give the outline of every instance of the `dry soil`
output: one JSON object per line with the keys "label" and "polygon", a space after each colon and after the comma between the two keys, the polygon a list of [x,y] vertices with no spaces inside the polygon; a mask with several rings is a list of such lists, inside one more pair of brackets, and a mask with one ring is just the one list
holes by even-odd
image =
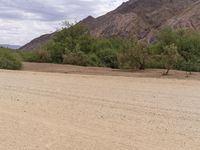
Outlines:
{"label": "dry soil", "polygon": [[118,76],[71,74],[48,73],[21,71],[8,71],[0,70],[0,150],[199,150],[200,146],[200,80],[167,79],[128,77]]}

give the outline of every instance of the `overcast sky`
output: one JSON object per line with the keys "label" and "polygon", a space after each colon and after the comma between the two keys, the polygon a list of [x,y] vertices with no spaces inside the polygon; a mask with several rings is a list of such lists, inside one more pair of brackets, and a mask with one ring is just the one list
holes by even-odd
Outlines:
{"label": "overcast sky", "polygon": [[78,21],[90,15],[96,17],[104,14],[117,7],[123,2],[128,0],[0,0],[0,44],[15,44],[22,45],[28,42],[34,38],[39,36],[43,34],[52,32],[59,28],[62,21],[66,20],[71,21]]}

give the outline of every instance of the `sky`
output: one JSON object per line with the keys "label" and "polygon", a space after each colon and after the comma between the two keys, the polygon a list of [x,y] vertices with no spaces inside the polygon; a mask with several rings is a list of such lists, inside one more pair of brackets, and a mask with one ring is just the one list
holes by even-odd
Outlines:
{"label": "sky", "polygon": [[67,20],[72,22],[76,21],[76,22],[81,20],[90,15],[96,17],[100,16],[114,9],[119,6],[123,2],[128,0],[0,0],[0,44],[6,44],[23,45],[35,38],[43,34],[50,33],[60,28],[63,21]]}

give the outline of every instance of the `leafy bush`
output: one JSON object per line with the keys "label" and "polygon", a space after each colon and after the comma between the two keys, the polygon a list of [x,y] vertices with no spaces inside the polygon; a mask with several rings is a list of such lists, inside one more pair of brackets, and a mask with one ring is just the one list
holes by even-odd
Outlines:
{"label": "leafy bush", "polygon": [[37,62],[37,55],[33,52],[24,52],[26,51],[18,53],[20,54],[23,60],[23,61],[28,62]]}
{"label": "leafy bush", "polygon": [[165,68],[165,66],[161,63],[158,62],[162,62],[161,59],[156,63],[154,58],[156,58],[153,56],[162,56],[163,52],[165,51],[165,47],[173,44],[177,47],[177,51],[179,56],[180,56],[178,61],[174,64],[173,69],[178,69],[187,71],[191,70],[193,71],[197,71],[199,70],[200,52],[200,33],[195,31],[189,30],[181,30],[175,31],[169,28],[163,30],[158,34],[156,43],[151,44],[150,48],[149,48],[151,52],[152,60],[154,63],[151,64],[151,67],[161,68]]}
{"label": "leafy bush", "polygon": [[0,69],[11,69],[16,70],[21,68],[22,66],[21,60],[20,56],[16,53],[11,51],[12,50],[1,48],[0,49]]}
{"label": "leafy bush", "polygon": [[102,66],[101,63],[101,61],[99,57],[94,53],[91,53],[87,55],[87,66]]}
{"label": "leafy bush", "polygon": [[127,44],[125,48],[118,56],[118,61],[120,62],[120,66],[121,68],[134,69],[145,69],[146,65],[146,62],[148,58],[148,53],[147,44],[144,42],[140,42],[135,39],[131,39]]}
{"label": "leafy bush", "polygon": [[107,48],[109,49],[103,49],[97,52],[97,56],[99,57],[101,64],[101,66],[114,68],[118,68],[118,65],[117,54],[115,50],[111,49]]}
{"label": "leafy bush", "polygon": [[83,52],[79,51],[77,52],[68,52],[63,55],[63,63],[66,64],[78,65],[85,66],[87,65],[87,62],[86,57]]}
{"label": "leafy bush", "polygon": [[86,65],[93,66],[101,66],[114,68],[118,68],[117,53],[120,47],[120,39],[99,39],[92,37],[88,31],[86,29],[79,25],[75,25],[73,26],[67,26],[70,28],[65,28],[55,34],[53,41],[47,46],[47,51],[49,52],[51,59],[52,62],[56,63],[60,63],[77,65],[81,65],[86,66]]}
{"label": "leafy bush", "polygon": [[177,46],[173,45],[175,44],[171,44],[169,45],[164,47],[164,52],[162,54],[162,59],[163,65],[167,70],[165,74],[166,75],[168,75],[169,72],[171,68],[172,70],[176,64],[177,64],[179,56],[177,49]]}
{"label": "leafy bush", "polygon": [[28,52],[20,52],[21,56],[23,60],[23,61],[32,62],[51,62],[51,60],[50,53],[48,51],[44,50],[34,50],[36,51]]}

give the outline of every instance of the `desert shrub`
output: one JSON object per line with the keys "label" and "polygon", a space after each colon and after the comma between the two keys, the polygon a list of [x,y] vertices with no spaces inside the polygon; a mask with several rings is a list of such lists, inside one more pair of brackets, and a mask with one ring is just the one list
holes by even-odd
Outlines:
{"label": "desert shrub", "polygon": [[162,59],[163,65],[167,71],[163,74],[168,75],[169,71],[174,68],[174,67],[177,63],[178,62],[179,54],[177,48],[178,47],[174,44],[170,44],[170,45],[164,47],[164,50],[162,54]]}
{"label": "desert shrub", "polygon": [[192,72],[200,72],[200,63],[193,63],[182,61],[183,62],[178,62],[176,65],[176,69],[181,70],[183,70],[191,73]]}
{"label": "desert shrub", "polygon": [[47,49],[47,51],[48,51],[52,62],[55,63],[62,63],[63,61],[63,56],[65,52],[65,49],[60,43],[52,42]]}
{"label": "desert shrub", "polygon": [[102,38],[98,39],[97,38],[93,44],[93,51],[94,49],[96,53],[97,52],[101,50],[108,49],[113,49],[113,44],[110,39]]}
{"label": "desert shrub", "polygon": [[[162,62],[157,56],[162,56],[165,47],[173,44],[176,45],[180,60],[177,61],[173,68],[176,69],[188,71],[192,70],[193,71],[197,71],[199,70],[200,50],[200,33],[195,31],[189,30],[176,30],[176,31],[169,28],[163,30],[158,34],[156,42],[150,45],[151,54],[152,58],[150,66],[154,68],[165,68],[164,64],[158,62]],[[156,55],[156,59],[155,58]]]}
{"label": "desert shrub", "polygon": [[146,68],[162,69],[166,68],[165,67],[162,62],[162,56],[160,55],[152,55],[150,54],[147,62],[146,63]]}
{"label": "desert shrub", "polygon": [[[57,63],[63,63],[76,64],[85,65],[85,59],[83,64],[83,56],[85,57],[84,55],[89,53],[93,50],[92,49],[94,39],[89,33],[86,29],[79,25],[69,25],[65,28],[64,28],[60,31],[59,31],[55,34],[53,39],[52,42],[47,45],[47,49],[50,54],[50,55],[52,62]],[[71,58],[74,57],[76,57],[75,58]],[[76,59],[78,60],[76,61],[75,59]]]}
{"label": "desert shrub", "polygon": [[87,65],[87,59],[84,53],[80,51],[76,51],[78,52],[66,52],[63,56],[63,63],[66,64],[78,65],[85,66]]}
{"label": "desert shrub", "polygon": [[23,51],[24,52],[19,52],[20,56],[21,56],[23,61],[28,62],[37,62],[37,55],[35,53],[31,52]]}
{"label": "desert shrub", "polygon": [[77,45],[79,45],[81,51],[83,51],[85,53],[89,53],[91,51],[92,45],[94,38],[90,35],[88,30],[80,25],[76,24],[78,25],[73,25],[69,27],[64,28],[60,31],[58,31],[55,35],[53,40],[54,44],[53,47],[49,46],[49,49],[59,49],[64,52],[65,49],[72,51],[75,51]]}
{"label": "desert shrub", "polygon": [[100,39],[95,38],[91,36],[87,29],[79,25],[76,25],[72,26],[67,26],[70,28],[64,28],[56,33],[52,41],[47,47],[47,51],[49,52],[51,59],[52,62],[57,63],[61,63],[79,65],[100,66],[110,67],[114,68],[118,68],[117,53],[120,47],[120,42],[121,40],[116,38],[108,39],[104,38]]}
{"label": "desert shrub", "polygon": [[16,53],[8,49],[1,48],[0,51],[0,69],[11,69],[16,70],[21,68],[22,66],[21,60],[20,56]]}
{"label": "desert shrub", "polygon": [[34,50],[36,51],[28,52],[20,52],[21,56],[23,60],[23,61],[32,62],[51,62],[51,58],[49,52],[46,50]]}
{"label": "desert shrub", "polygon": [[140,42],[133,38],[127,43],[127,44],[118,56],[118,60],[121,68],[132,69],[145,69],[146,65],[146,62],[148,58],[148,52],[147,43],[145,42]]}
{"label": "desert shrub", "polygon": [[118,68],[118,65],[117,54],[115,50],[109,48],[100,50],[97,52],[97,56],[98,56],[101,63],[101,66],[114,68]]}
{"label": "desert shrub", "polygon": [[94,53],[91,53],[87,55],[87,66],[102,66],[100,58]]}
{"label": "desert shrub", "polygon": [[36,50],[35,52],[38,57],[38,62],[50,62],[51,60],[50,53],[49,55],[48,51],[44,50]]}

